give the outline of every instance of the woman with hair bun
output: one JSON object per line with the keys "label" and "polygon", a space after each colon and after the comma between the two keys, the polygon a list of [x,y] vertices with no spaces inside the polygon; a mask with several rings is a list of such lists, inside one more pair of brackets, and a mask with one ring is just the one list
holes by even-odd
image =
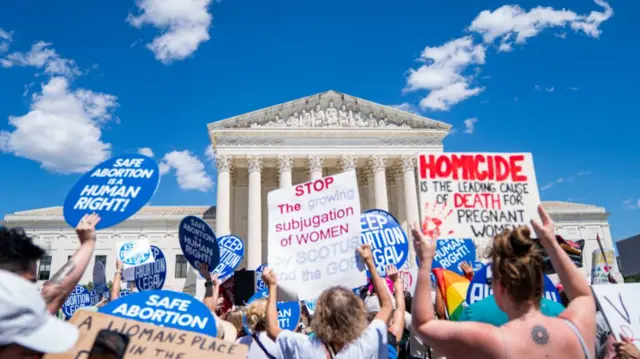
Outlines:
{"label": "woman with hair bun", "polygon": [[590,359],[594,357],[596,327],[595,323],[596,307],[588,284],[582,274],[556,240],[552,220],[540,205],[538,209],[542,222],[532,221],[532,226],[541,244],[549,255],[563,285],[570,303],[566,310],[556,318],[544,316],[540,311],[540,300],[543,294],[543,258],[527,227],[520,227],[503,233],[495,237],[490,255],[493,276],[492,287],[496,303],[509,316],[509,322],[500,327],[474,322],[458,322],[434,320],[433,304],[430,297],[431,285],[430,272],[437,242],[426,238],[415,225],[412,230],[416,252],[420,260],[420,266],[412,313],[412,325],[417,334],[430,346],[450,359],[459,358],[537,358]]}

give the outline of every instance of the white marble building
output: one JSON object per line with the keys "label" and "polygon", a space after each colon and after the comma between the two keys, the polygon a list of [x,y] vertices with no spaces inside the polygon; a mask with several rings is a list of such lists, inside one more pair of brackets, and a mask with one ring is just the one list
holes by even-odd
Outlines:
{"label": "white marble building", "polygon": [[[388,210],[404,225],[419,221],[416,167],[417,153],[443,152],[443,140],[452,127],[447,124],[333,91],[322,93],[209,124],[208,131],[216,154],[218,171],[217,208],[189,206],[180,207],[148,206],[128,220],[115,227],[99,231],[95,256],[106,256],[107,277],[112,278],[115,268],[115,243],[123,239],[148,238],[152,244],[161,248],[167,257],[168,273],[165,288],[195,293],[196,284],[195,274],[182,259],[177,235],[180,220],[187,215],[202,216],[215,230],[217,236],[233,233],[246,241],[246,255],[241,266],[252,270],[267,260],[267,222],[266,199],[269,191],[348,170],[354,170],[358,173],[362,210],[376,208]],[[61,206],[13,213],[5,216],[4,225],[24,227],[49,254],[40,264],[42,281],[48,279],[47,272],[53,273],[59,269],[78,246],[74,231],[64,223]],[[595,238],[598,233],[607,247],[613,248],[606,211],[603,207],[563,202],[546,202],[545,206],[557,222],[559,234],[568,239],[588,239],[585,249],[584,268],[585,277],[590,272],[591,252],[598,247]],[[90,270],[83,278],[83,284],[91,280]]]}

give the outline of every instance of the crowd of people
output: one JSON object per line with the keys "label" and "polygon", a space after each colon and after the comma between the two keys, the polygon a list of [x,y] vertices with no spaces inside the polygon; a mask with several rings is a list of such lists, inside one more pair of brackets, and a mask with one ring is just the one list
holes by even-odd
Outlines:
{"label": "crowd of people", "polygon": [[[437,239],[428,237],[415,225],[410,232],[419,263],[416,288],[413,296],[406,293],[396,267],[388,266],[386,279],[377,273],[370,246],[364,244],[356,250],[371,274],[370,283],[358,296],[351,289],[338,286],[326,289],[318,298],[313,316],[303,304],[300,323],[294,331],[280,329],[277,308],[278,280],[270,268],[264,270],[263,279],[268,289],[268,297],[254,301],[243,307],[232,306],[221,311],[219,296],[221,283],[205,264],[198,269],[206,281],[206,291],[202,301],[216,316],[218,338],[247,345],[249,359],[300,358],[554,358],[640,358],[640,353],[630,337],[614,339],[583,275],[556,240],[553,222],[545,211],[539,206],[541,222],[531,222],[537,239],[547,252],[562,284],[566,307],[551,316],[543,307],[543,258],[527,226],[506,231],[494,238],[488,259],[492,264],[492,288],[495,302],[509,320],[499,325],[482,322],[447,320],[440,292],[432,289],[431,274]],[[44,253],[20,228],[0,228],[0,359],[33,358],[48,353],[66,352],[74,345],[78,337],[78,329],[55,316],[86,270],[96,245],[95,226],[101,219],[93,213],[84,217],[75,229],[81,246],[66,264],[45,283],[41,292],[36,291],[37,262]],[[119,297],[123,264],[118,263],[111,290],[110,301]],[[469,276],[473,275],[468,265],[465,270]]]}

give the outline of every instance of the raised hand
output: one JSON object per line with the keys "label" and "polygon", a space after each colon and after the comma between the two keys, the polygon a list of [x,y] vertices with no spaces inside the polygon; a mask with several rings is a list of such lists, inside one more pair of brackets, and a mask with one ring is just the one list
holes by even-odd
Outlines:
{"label": "raised hand", "polygon": [[265,268],[262,274],[262,279],[265,284],[269,287],[273,287],[277,285],[277,279],[275,274],[271,268],[267,267],[268,268]]}
{"label": "raised hand", "polygon": [[83,244],[90,241],[95,241],[96,235],[95,227],[101,219],[99,215],[93,213],[84,215],[78,224],[76,228],[76,232],[78,236],[80,243]]}
{"label": "raised hand", "polygon": [[414,248],[421,264],[427,262],[431,262],[435,254],[436,244],[436,240],[430,240],[426,238],[420,230],[419,226],[415,222],[412,226],[412,233],[414,244]]}
{"label": "raised hand", "polygon": [[122,272],[123,268],[123,262],[119,260],[116,260],[116,271],[118,271]]}
{"label": "raised hand", "polygon": [[373,260],[371,248],[372,247],[368,244],[362,244],[361,246],[357,248],[357,251],[362,258],[365,263]]}
{"label": "raised hand", "polygon": [[470,263],[466,261],[463,261],[460,266],[460,268],[463,272],[465,277],[470,278],[472,278],[474,275],[474,271]]}
{"label": "raised hand", "polygon": [[398,270],[397,269],[394,264],[389,264],[386,269],[386,273],[388,278],[395,284],[396,284],[399,279],[400,279]]}
{"label": "raised hand", "polygon": [[542,221],[542,224],[535,220],[531,220],[531,224],[540,242],[543,247],[547,248],[552,245],[557,243],[554,227],[554,223],[550,217],[540,204],[538,207],[538,211]]}
{"label": "raised hand", "polygon": [[[207,263],[198,263],[198,268],[200,275],[208,281],[212,281],[211,273],[209,271],[209,267]],[[217,274],[216,276],[216,281],[217,279]]]}

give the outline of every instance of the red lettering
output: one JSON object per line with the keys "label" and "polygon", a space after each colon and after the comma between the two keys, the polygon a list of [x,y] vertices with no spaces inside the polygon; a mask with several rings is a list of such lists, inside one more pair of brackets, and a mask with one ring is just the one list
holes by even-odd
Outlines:
{"label": "red lettering", "polygon": [[502,181],[509,180],[515,182],[526,182],[529,178],[523,173],[522,162],[525,159],[524,155],[517,155],[505,157],[500,155],[443,154],[441,155],[423,155],[419,156],[419,173],[421,179],[444,179],[455,180]]}
{"label": "red lettering", "polygon": [[502,209],[500,194],[484,193],[474,194],[470,194],[454,193],[454,206],[457,208],[480,209]]}
{"label": "red lettering", "polygon": [[309,182],[298,185],[295,189],[295,196],[301,196],[305,194],[309,194],[314,191],[319,192],[329,188],[329,187],[334,181],[334,177],[328,177],[316,180],[312,182]]}

